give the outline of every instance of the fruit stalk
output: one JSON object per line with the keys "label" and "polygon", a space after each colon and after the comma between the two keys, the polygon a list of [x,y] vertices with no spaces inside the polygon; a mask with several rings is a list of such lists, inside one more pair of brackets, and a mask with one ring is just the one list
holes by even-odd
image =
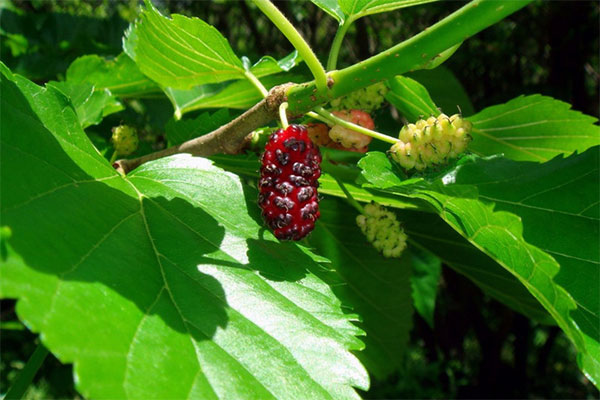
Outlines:
{"label": "fruit stalk", "polygon": [[318,114],[340,126],[344,127],[385,142],[393,144],[397,143],[398,139],[389,136],[370,129],[365,128],[361,126],[345,120],[340,118],[324,109],[324,108],[319,106],[314,109]]}

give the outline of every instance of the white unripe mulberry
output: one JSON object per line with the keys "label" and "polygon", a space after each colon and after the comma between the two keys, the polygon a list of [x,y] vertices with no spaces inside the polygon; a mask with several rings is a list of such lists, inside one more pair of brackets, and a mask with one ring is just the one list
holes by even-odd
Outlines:
{"label": "white unripe mulberry", "polygon": [[399,258],[406,247],[406,241],[407,237],[396,218],[395,214],[379,204],[372,202],[364,207],[364,214],[357,216],[356,220],[357,224],[370,243],[386,257],[390,257]]}
{"label": "white unripe mulberry", "polygon": [[[336,143],[347,149],[364,149],[368,146],[372,139],[371,137],[339,125],[334,125],[328,133],[331,140]],[[374,123],[370,115],[362,110],[353,109],[351,110],[333,111],[333,114],[337,117],[368,129],[374,129]]]}
{"label": "white unripe mulberry", "polygon": [[330,103],[331,109],[338,110],[359,109],[369,113],[381,107],[385,100],[385,96],[388,90],[387,86],[382,82],[357,90],[345,96],[332,100]]}
{"label": "white unripe mulberry", "polygon": [[136,129],[132,127],[125,125],[120,125],[112,129],[112,141],[115,149],[118,154],[123,156],[132,154],[138,148],[139,141]]}

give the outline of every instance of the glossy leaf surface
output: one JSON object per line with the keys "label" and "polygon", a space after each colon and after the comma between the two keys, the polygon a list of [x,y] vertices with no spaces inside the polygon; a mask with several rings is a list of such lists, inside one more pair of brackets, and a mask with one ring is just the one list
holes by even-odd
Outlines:
{"label": "glossy leaf surface", "polygon": [[[359,361],[347,350],[360,350],[364,344],[355,337],[362,331],[350,322],[357,317],[346,310],[331,289],[340,283],[308,250],[291,243],[282,244],[262,228],[254,190],[205,159],[181,155],[146,164],[123,179],[93,147],[83,131],[69,99],[52,87],[42,88],[4,69],[2,77],[2,221],[13,230],[9,243],[17,259],[2,263],[1,297],[18,298],[17,314],[32,331],[41,333],[42,341],[62,362],[73,363],[79,391],[86,397],[241,398],[359,398],[352,387],[368,388],[368,376]],[[58,236],[64,240],[46,240]]]}

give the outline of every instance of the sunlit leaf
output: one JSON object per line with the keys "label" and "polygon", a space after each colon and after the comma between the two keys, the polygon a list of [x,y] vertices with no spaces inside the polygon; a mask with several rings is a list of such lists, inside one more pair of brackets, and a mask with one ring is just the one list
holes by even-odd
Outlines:
{"label": "sunlit leaf", "polygon": [[338,0],[339,5],[344,13],[348,18],[357,19],[361,17],[373,14],[387,12],[397,9],[404,8],[429,3],[437,0]]}
{"label": "sunlit leaf", "polygon": [[96,55],[86,55],[75,60],[69,67],[66,74],[66,80],[70,83],[91,83],[96,90],[108,89],[113,94],[120,97],[138,97],[147,95],[160,93],[160,88],[150,79],[140,72],[136,64],[125,54],[121,54],[112,60],[105,59]]}
{"label": "sunlit leaf", "polygon": [[169,18],[162,16],[148,0],[146,6],[140,15],[139,19],[127,32],[124,44],[124,50],[136,63],[141,71],[146,75],[163,86],[181,89],[187,89],[197,85],[244,78],[244,68],[240,59],[236,56],[228,42],[218,30],[200,19],[187,17],[175,14]]}
{"label": "sunlit leaf", "polygon": [[92,146],[82,129],[69,99],[53,87],[40,87],[2,68],[1,170],[1,219],[13,232],[9,244],[21,261],[1,263],[0,297],[18,299],[17,314],[30,330],[41,334],[42,341],[63,363],[74,363],[75,382],[81,394],[89,398],[359,398],[353,388],[368,388],[368,375],[351,351],[365,347],[356,337],[362,331],[350,322],[355,319],[331,291],[341,281],[309,255],[308,249],[277,241],[270,232],[263,229],[254,189],[243,184],[238,177],[212,165],[209,160],[182,155],[149,162],[126,177],[120,176]]}
{"label": "sunlit leaf", "polygon": [[520,96],[504,104],[489,107],[467,119],[473,123],[473,141],[470,146],[471,150],[484,155],[489,155],[502,153],[507,157],[515,160],[546,161],[560,154],[569,155],[576,151],[582,152],[591,147],[600,144],[600,126],[594,124],[598,119],[571,109],[569,104],[549,97],[538,95]]}
{"label": "sunlit leaf", "polygon": [[92,84],[88,83],[54,82],[47,84],[57,89],[70,98],[76,110],[80,123],[83,128],[100,123],[105,116],[118,112],[124,109],[123,105],[114,97],[108,89],[96,90]]}
{"label": "sunlit leaf", "polygon": [[312,2],[323,10],[332,17],[336,19],[340,24],[340,25],[344,22],[346,17],[339,4],[337,0],[311,0]]}
{"label": "sunlit leaf", "polygon": [[280,60],[277,60],[270,56],[264,56],[251,67],[250,70],[255,76],[260,77],[275,74],[281,72],[285,72],[289,71],[301,61],[301,58],[296,50]]}

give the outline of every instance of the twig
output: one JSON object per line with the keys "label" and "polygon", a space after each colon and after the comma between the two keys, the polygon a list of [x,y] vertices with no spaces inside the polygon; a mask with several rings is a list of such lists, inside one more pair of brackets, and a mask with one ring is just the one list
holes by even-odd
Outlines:
{"label": "twig", "polygon": [[279,107],[286,99],[286,92],[293,83],[289,83],[273,87],[267,97],[235,119],[208,134],[190,140],[178,145],[133,159],[122,159],[115,162],[112,166],[121,173],[126,174],[146,162],[181,153],[187,153],[197,156],[208,156],[216,154],[238,154],[244,146],[247,135],[255,129],[265,125],[278,117]]}

